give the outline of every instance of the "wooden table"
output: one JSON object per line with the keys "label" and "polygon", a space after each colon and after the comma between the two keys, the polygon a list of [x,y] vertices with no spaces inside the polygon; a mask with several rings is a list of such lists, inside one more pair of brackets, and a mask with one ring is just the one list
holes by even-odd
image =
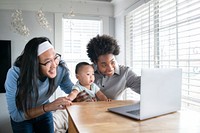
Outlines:
{"label": "wooden table", "polygon": [[114,101],[108,102],[103,101],[99,102],[85,102],[75,103],[71,106],[67,108],[67,109],[69,116],[69,127],[68,132],[71,133],[78,133],[76,132],[85,133],[200,133],[200,113],[194,112],[187,110],[183,110],[176,112],[141,121],[135,120],[116,114],[107,111],[107,108],[120,106],[121,105],[128,105],[132,103],[136,103],[133,101]]}

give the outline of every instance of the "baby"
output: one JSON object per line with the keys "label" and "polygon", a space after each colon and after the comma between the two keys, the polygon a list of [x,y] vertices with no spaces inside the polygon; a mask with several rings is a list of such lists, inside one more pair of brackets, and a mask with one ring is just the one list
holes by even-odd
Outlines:
{"label": "baby", "polygon": [[76,67],[75,72],[77,80],[78,79],[77,83],[73,86],[72,91],[68,96],[72,102],[75,99],[79,93],[80,92],[84,91],[89,94],[91,98],[86,100],[89,101],[96,101],[96,97],[98,101],[112,101],[106,97],[100,90],[100,89],[94,82],[95,79],[94,74],[94,70],[93,66],[86,62],[81,62],[77,64]]}

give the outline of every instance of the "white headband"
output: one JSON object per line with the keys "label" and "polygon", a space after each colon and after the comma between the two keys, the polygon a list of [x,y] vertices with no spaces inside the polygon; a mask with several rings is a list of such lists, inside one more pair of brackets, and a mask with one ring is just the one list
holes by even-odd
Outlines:
{"label": "white headband", "polygon": [[46,41],[42,43],[38,46],[38,56],[45,52],[46,51],[51,48],[53,48],[53,45],[50,44],[49,41]]}

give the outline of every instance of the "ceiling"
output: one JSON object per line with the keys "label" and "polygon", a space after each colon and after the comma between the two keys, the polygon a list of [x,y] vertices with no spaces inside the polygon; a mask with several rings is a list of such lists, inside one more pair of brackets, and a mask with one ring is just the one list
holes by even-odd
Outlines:
{"label": "ceiling", "polygon": [[84,0],[87,1],[93,1],[106,2],[111,2],[113,0]]}
{"label": "ceiling", "polygon": [[112,2],[112,0],[77,0],[80,1],[93,2]]}

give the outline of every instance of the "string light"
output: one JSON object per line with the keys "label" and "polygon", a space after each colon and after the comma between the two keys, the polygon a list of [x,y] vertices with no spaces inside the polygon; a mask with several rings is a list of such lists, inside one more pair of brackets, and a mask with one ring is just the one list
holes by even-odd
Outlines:
{"label": "string light", "polygon": [[12,13],[11,18],[11,24],[15,32],[16,32],[23,36],[29,36],[30,34],[30,32],[27,26],[24,24],[22,15],[22,11],[20,10],[16,10]]}
{"label": "string light", "polygon": [[46,17],[45,16],[45,15],[42,10],[43,9],[39,9],[36,14],[36,18],[38,21],[40,26],[41,26],[46,29],[49,29],[47,30],[52,31],[52,29]]}

